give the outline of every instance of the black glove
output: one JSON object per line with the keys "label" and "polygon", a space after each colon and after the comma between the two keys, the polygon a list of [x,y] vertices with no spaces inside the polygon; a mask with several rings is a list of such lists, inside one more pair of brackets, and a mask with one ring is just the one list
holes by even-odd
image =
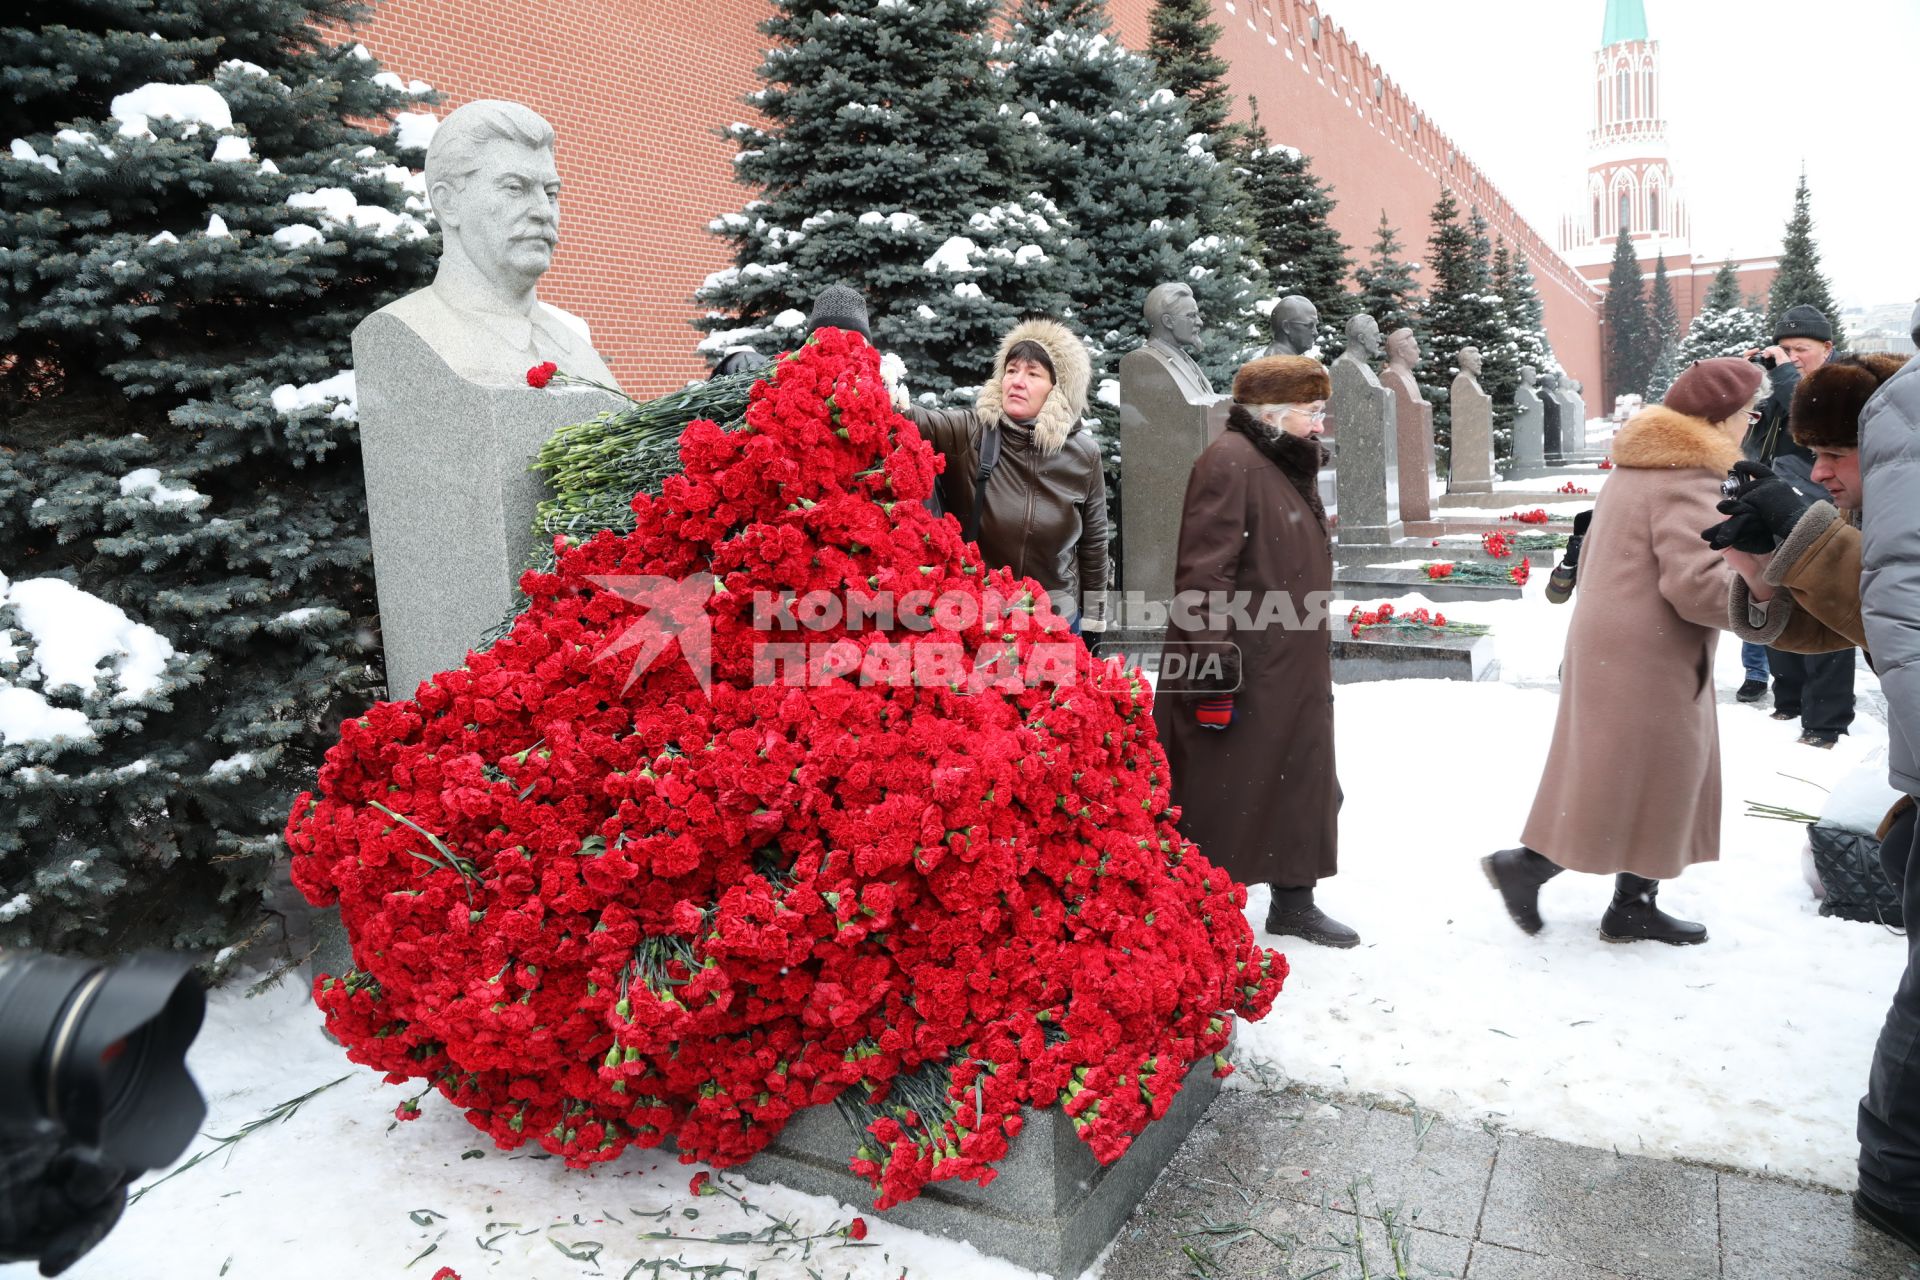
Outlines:
{"label": "black glove", "polygon": [[96,1149],[67,1145],[60,1128],[42,1120],[29,1129],[11,1128],[0,1134],[0,1261],[40,1260],[41,1275],[54,1276],[65,1270],[104,1238],[119,1219],[125,1206],[129,1174],[105,1161]]}
{"label": "black glove", "polygon": [[1577,564],[1582,544],[1592,521],[1593,512],[1591,508],[1577,514],[1573,521],[1573,532],[1569,538],[1560,563],[1550,574],[1545,596],[1551,603],[1562,604],[1569,600],[1577,583]]}
{"label": "black glove", "polygon": [[1716,550],[1731,548],[1758,555],[1770,554],[1789,535],[1807,508],[1807,501],[1786,481],[1756,463],[1744,460],[1735,464],[1725,488],[1729,495],[1717,504],[1717,510],[1730,518],[1703,531],[1701,536]]}
{"label": "black glove", "polygon": [[1590,508],[1577,513],[1572,522],[1573,531],[1564,550],[1561,565],[1570,569],[1577,565],[1580,549],[1593,519],[1593,510]]}

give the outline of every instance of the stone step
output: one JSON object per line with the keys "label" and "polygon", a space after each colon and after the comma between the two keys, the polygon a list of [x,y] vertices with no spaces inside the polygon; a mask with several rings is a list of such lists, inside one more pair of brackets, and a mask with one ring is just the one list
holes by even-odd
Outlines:
{"label": "stone step", "polygon": [[[1416,592],[1437,603],[1510,600],[1520,599],[1524,593],[1519,586],[1510,584],[1472,583],[1429,578],[1422,569],[1356,568],[1336,570],[1333,587],[1344,599],[1357,600],[1362,598],[1387,597]],[[1436,552],[1435,558],[1457,563],[1465,557],[1441,556]],[[1504,564],[1517,563],[1517,559],[1498,562]]]}
{"label": "stone step", "polygon": [[1495,680],[1499,675],[1493,635],[1412,637],[1396,636],[1374,639],[1366,633],[1355,639],[1342,630],[1332,640],[1334,681],[1340,683],[1398,679],[1445,679],[1467,681]]}

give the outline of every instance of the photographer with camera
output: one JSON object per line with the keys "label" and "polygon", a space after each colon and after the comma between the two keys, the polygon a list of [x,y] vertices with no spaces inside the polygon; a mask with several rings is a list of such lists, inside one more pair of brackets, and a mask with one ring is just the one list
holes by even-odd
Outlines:
{"label": "photographer with camera", "polygon": [[[1920,844],[1915,841],[1915,796],[1920,794],[1920,517],[1920,362],[1884,355],[1839,358],[1801,381],[1792,406],[1792,434],[1816,453],[1814,474],[1833,498],[1793,516],[1781,479],[1736,471],[1739,492],[1720,505],[1728,519],[1703,533],[1741,574],[1729,597],[1730,621],[1737,632],[1782,626],[1772,645],[1811,649],[1859,643],[1866,649],[1888,699],[1890,785],[1904,794],[1879,826],[1882,868],[1901,896],[1908,927],[1908,960],[1879,1039],[1856,1126],[1861,1145],[1856,1213],[1920,1251],[1920,929]],[[1920,341],[1920,310],[1915,310],[1915,338]]]}
{"label": "photographer with camera", "polygon": [[[1791,406],[1800,381],[1824,366],[1833,354],[1832,325],[1817,308],[1802,304],[1787,309],[1772,345],[1746,352],[1746,357],[1766,370],[1770,389],[1749,428],[1742,449],[1747,459],[1786,481],[1803,506],[1826,496],[1812,478],[1814,453],[1794,440],[1789,424]],[[1763,664],[1773,677],[1773,719],[1801,722],[1801,744],[1830,749],[1851,724],[1854,714],[1853,674],[1855,662],[1851,651],[1797,653],[1772,645],[1761,658],[1750,641],[1743,641],[1742,655],[1748,673],[1738,695],[1742,701],[1755,702],[1765,691],[1757,672]]]}
{"label": "photographer with camera", "polygon": [[0,949],[0,1263],[38,1260],[42,1276],[57,1276],[99,1243],[119,1220],[134,1178],[180,1159],[206,1114],[205,1104],[185,1065],[186,1054],[202,1023],[205,999],[188,957],[144,953],[114,962]]}

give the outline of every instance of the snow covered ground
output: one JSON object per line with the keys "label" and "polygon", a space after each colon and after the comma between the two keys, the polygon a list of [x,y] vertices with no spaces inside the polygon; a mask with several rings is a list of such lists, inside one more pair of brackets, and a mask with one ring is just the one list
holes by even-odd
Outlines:
{"label": "snow covered ground", "polygon": [[[1451,618],[1494,625],[1502,673],[1499,682],[1389,682],[1339,687],[1336,705],[1343,786],[1342,874],[1322,886],[1321,902],[1366,938],[1353,952],[1287,945],[1294,973],[1269,1020],[1241,1030],[1240,1059],[1260,1059],[1313,1086],[1387,1096],[1469,1124],[1478,1119],[1634,1154],[1686,1156],[1851,1188],[1854,1107],[1904,954],[1903,940],[1877,927],[1821,918],[1802,878],[1800,827],[1743,816],[1749,798],[1819,811],[1827,788],[1886,739],[1872,676],[1862,670],[1856,732],[1831,753],[1796,745],[1797,728],[1727,699],[1721,707],[1725,787],[1723,862],[1692,868],[1662,894],[1667,907],[1711,927],[1705,947],[1607,946],[1594,933],[1611,886],[1602,877],[1563,875],[1544,891],[1545,933],[1527,939],[1508,921],[1476,860],[1517,840],[1552,726],[1560,646],[1571,609],[1545,603],[1539,573],[1522,601],[1441,605]],[[692,1168],[638,1152],[594,1173],[567,1172],[558,1160],[496,1151],[437,1098],[416,1122],[392,1125],[392,1108],[408,1094],[343,1061],[292,984],[248,1000],[242,982],[218,993],[191,1062],[213,1105],[206,1133],[222,1136],[343,1073],[351,1076],[298,1111],[145,1195],[105,1244],[71,1273],[81,1280],[432,1275],[441,1266],[476,1277],[677,1276],[722,1262],[765,1279],[1016,1280],[1028,1274],[959,1245],[891,1227],[870,1211],[722,1176],[750,1204],[687,1192]],[[1738,644],[1722,637],[1716,675],[1722,691],[1739,684]],[[860,1248],[838,1234],[859,1211],[872,1229]],[[1256,888],[1248,912],[1258,925],[1267,894]],[[25,1280],[28,1267],[0,1267],[0,1280]]]}

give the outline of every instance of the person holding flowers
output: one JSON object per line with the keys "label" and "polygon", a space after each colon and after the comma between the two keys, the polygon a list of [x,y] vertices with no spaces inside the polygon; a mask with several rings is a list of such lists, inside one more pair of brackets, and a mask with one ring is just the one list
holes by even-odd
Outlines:
{"label": "person holding flowers", "polygon": [[1727,600],[1734,572],[1697,532],[1717,519],[1721,477],[1740,459],[1740,437],[1764,386],[1758,368],[1740,359],[1696,361],[1673,384],[1662,403],[1640,411],[1619,430],[1612,453],[1617,470],[1599,496],[1579,560],[1579,586],[1562,663],[1559,707],[1548,756],[1519,847],[1498,852],[1481,861],[1515,923],[1529,935],[1542,929],[1537,897],[1545,881],[1566,869],[1617,876],[1613,899],[1600,921],[1600,937],[1609,942],[1652,940],[1678,945],[1706,942],[1705,926],[1668,915],[1657,906],[1658,885],[1696,862],[1718,860],[1722,792],[1712,660],[1719,631],[1727,626]]}
{"label": "person holding flowers", "polygon": [[[1320,440],[1331,382],[1324,366],[1307,356],[1275,355],[1248,362],[1235,376],[1227,428],[1197,459],[1186,489],[1175,571],[1175,604],[1167,635],[1166,656],[1222,657],[1224,666],[1176,689],[1165,666],[1154,715],[1171,771],[1174,802],[1181,807],[1180,831],[1237,881],[1273,886],[1266,931],[1335,947],[1357,946],[1359,935],[1314,904],[1315,885],[1337,872],[1337,824],[1340,790],[1335,776],[1330,637],[1324,618],[1312,626],[1259,625],[1277,615],[1260,606],[1283,594],[1295,607],[1278,615],[1308,617],[1312,593],[1332,593],[1331,541],[1316,478],[1328,455]],[[1229,599],[1243,592],[1252,601],[1249,627],[1232,610],[1211,611],[1208,597]]]}

